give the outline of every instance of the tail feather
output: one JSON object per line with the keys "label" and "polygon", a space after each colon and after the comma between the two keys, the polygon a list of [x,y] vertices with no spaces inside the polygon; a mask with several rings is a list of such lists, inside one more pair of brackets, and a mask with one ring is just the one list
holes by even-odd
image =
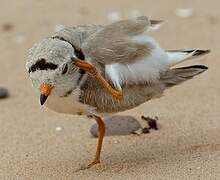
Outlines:
{"label": "tail feather", "polygon": [[171,87],[175,85],[177,85],[189,79],[192,79],[193,77],[202,73],[208,69],[209,68],[203,65],[192,65],[194,66],[190,66],[184,67],[171,69],[169,70],[165,73],[161,75],[161,81],[164,83],[165,87]]}
{"label": "tail feather", "polygon": [[180,63],[186,60],[201,56],[209,53],[211,51],[209,50],[203,50],[197,49],[194,49],[190,50],[167,50],[166,53],[167,51],[169,61],[170,67],[175,65],[176,64]]}

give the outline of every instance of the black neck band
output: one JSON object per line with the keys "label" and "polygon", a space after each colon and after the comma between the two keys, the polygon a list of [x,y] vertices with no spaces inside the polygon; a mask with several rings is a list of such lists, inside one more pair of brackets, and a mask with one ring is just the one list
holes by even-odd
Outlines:
{"label": "black neck band", "polygon": [[77,49],[71,42],[62,37],[58,36],[54,36],[50,38],[55,39],[56,39],[67,42],[68,43],[73,47],[76,57],[80,59],[81,60],[85,60],[85,58],[84,54],[81,49]]}
{"label": "black neck band", "polygon": [[[77,49],[72,43],[62,37],[58,36],[55,36],[50,38],[55,39],[56,39],[67,42],[68,43],[73,47],[76,57],[80,59],[81,60],[85,60],[85,57],[82,51],[80,50],[82,49]],[[84,70],[80,69],[79,71],[80,75],[78,80],[77,82],[77,86],[79,85],[82,79],[86,73]]]}

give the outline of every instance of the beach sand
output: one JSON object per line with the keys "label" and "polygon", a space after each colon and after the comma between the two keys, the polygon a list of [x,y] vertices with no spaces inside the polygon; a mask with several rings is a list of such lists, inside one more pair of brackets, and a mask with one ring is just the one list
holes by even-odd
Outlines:
{"label": "beach sand", "polygon": [[[103,1],[95,0],[81,0],[45,1],[23,0],[18,1],[10,0],[0,0],[0,85],[7,87],[10,92],[10,98],[0,101],[0,179],[19,179],[26,180],[35,179],[39,180],[70,179],[139,179],[194,179],[220,179],[220,73],[218,69],[220,65],[219,37],[220,25],[220,13],[219,8],[220,4],[219,0],[171,0],[167,1],[161,0],[138,0],[134,1],[120,0]],[[209,70],[192,80],[166,91],[164,97],[146,103],[135,109],[119,114],[132,115],[140,119],[141,115],[159,117],[160,130],[139,136],[134,135],[109,137],[105,138],[102,156],[102,164],[87,170],[77,171],[80,167],[86,165],[93,159],[97,139],[91,137],[89,130],[94,121],[85,117],[58,114],[40,106],[39,101],[32,88],[25,69],[26,53],[27,49],[31,47],[33,43],[47,36],[54,30],[56,25],[74,25],[87,23],[106,24],[110,22],[106,15],[118,14],[114,12],[119,12],[122,18],[127,18],[135,14],[144,14],[154,19],[162,19],[166,21],[160,31],[151,33],[165,49],[201,48],[212,49],[211,54],[185,63],[179,66],[194,64],[203,64],[209,66]],[[193,13],[191,17],[180,17],[175,14],[176,8],[193,8]]]}

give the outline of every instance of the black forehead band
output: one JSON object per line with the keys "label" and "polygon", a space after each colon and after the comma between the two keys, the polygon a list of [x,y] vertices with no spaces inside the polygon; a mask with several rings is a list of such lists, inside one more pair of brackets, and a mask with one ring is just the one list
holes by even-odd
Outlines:
{"label": "black forehead band", "polygon": [[51,69],[49,70],[54,70],[58,68],[58,65],[54,64],[55,63],[46,62],[46,60],[42,58],[43,59],[40,59],[34,64],[30,67],[28,71],[29,73],[31,72],[35,72],[37,70],[46,70]]}

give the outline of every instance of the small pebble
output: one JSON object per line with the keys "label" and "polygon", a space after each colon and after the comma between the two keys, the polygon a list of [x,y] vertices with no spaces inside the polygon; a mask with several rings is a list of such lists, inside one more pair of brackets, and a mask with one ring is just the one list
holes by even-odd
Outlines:
{"label": "small pebble", "polygon": [[[121,135],[128,135],[133,133],[138,130],[142,128],[141,125],[134,117],[130,116],[111,116],[113,117],[108,117],[104,119],[104,120],[106,127],[106,136]],[[91,134],[95,137],[99,136],[98,135],[97,126],[96,122],[95,124],[91,126],[90,131]]]}
{"label": "small pebble", "polygon": [[114,144],[118,144],[120,142],[116,140],[115,139]]}
{"label": "small pebble", "polygon": [[215,25],[213,24],[218,24],[218,18],[214,16],[211,16],[208,18],[211,25],[212,24]]}
{"label": "small pebble", "polygon": [[62,129],[62,127],[56,127],[56,131],[61,131]]}
{"label": "small pebble", "polygon": [[8,97],[9,95],[9,93],[7,89],[3,87],[0,87],[0,99],[3,99]]}
{"label": "small pebble", "polygon": [[180,17],[187,18],[193,16],[193,14],[194,12],[192,8],[180,8],[175,10],[175,14]]}
{"label": "small pebble", "polygon": [[12,23],[4,23],[2,26],[2,30],[8,32],[6,31],[11,31],[13,28],[14,27]]}
{"label": "small pebble", "polygon": [[148,125],[149,125],[149,129],[151,129],[158,130],[158,127],[157,123],[158,117],[155,117],[155,119],[149,117],[141,116],[142,119],[146,121],[147,121]]}

